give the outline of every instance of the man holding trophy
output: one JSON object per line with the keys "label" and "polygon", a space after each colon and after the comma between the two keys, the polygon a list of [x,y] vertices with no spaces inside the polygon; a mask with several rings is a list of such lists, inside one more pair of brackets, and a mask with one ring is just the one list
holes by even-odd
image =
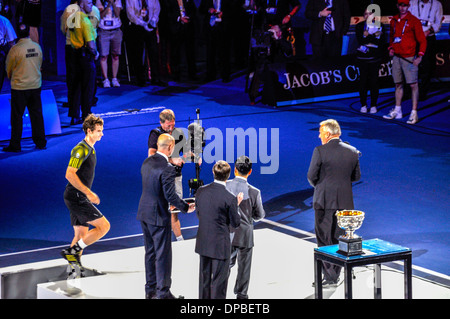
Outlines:
{"label": "man holding trophy", "polygon": [[[360,152],[354,147],[340,140],[341,130],[337,120],[329,119],[320,123],[319,136],[321,140],[322,144],[314,149],[307,176],[309,183],[314,187],[313,204],[315,212],[315,230],[318,247],[330,245],[338,244],[339,235],[343,235],[343,231],[337,224],[337,218],[335,214],[337,210],[353,210],[354,206],[352,190],[352,182],[359,180],[361,175],[359,160]],[[322,283],[323,287],[331,287],[337,285],[339,278],[341,267],[324,262],[323,269],[324,277]]]}

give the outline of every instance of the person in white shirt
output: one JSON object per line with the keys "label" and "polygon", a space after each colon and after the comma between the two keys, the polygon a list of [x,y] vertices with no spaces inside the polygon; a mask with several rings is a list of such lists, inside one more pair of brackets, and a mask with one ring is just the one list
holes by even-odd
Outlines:
{"label": "person in white shirt", "polygon": [[426,100],[430,87],[431,78],[433,77],[436,64],[436,33],[438,33],[442,25],[443,9],[441,2],[438,0],[411,0],[409,11],[421,21],[427,41],[427,48],[425,54],[419,67],[419,98],[421,101]]}
{"label": "person in white shirt", "polygon": [[[0,92],[3,85],[5,73],[5,60],[9,50],[14,44],[14,42],[17,38],[16,34],[12,25],[8,19],[0,15]],[[2,0],[0,0],[0,11],[2,6]]]}

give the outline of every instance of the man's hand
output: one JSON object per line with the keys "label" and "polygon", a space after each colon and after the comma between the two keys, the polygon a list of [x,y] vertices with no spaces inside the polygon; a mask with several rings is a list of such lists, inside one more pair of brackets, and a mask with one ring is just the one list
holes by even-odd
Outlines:
{"label": "man's hand", "polygon": [[241,191],[237,196],[238,206],[239,206],[243,199],[243,194]]}
{"label": "man's hand", "polygon": [[413,60],[413,64],[416,66],[417,66],[421,63],[422,59],[422,56],[420,56],[418,57]]}
{"label": "man's hand", "polygon": [[329,16],[332,12],[333,11],[328,10],[328,7],[325,8],[321,11],[319,13],[320,16],[325,17]]}
{"label": "man's hand", "polygon": [[180,166],[184,164],[184,160],[180,157],[176,157],[178,158],[170,158],[170,161],[173,165]]}
{"label": "man's hand", "polygon": [[97,205],[100,204],[100,199],[97,194],[91,191],[88,191],[86,195],[87,197],[92,203]]}
{"label": "man's hand", "polygon": [[190,213],[191,213],[196,210],[194,209],[196,208],[195,205],[195,203],[190,203],[189,206],[189,208],[187,212]]}

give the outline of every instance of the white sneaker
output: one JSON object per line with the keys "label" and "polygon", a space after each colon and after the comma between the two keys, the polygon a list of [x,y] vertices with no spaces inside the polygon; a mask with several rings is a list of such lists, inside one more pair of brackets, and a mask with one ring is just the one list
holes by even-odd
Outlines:
{"label": "white sneaker", "polygon": [[416,124],[418,121],[418,116],[417,111],[412,111],[409,118],[407,122],[409,124]]}
{"label": "white sneaker", "polygon": [[370,108],[370,113],[373,114],[377,113],[377,108],[374,106]]}
{"label": "white sneaker", "polygon": [[383,116],[383,118],[388,119],[401,119],[402,117],[402,111],[397,111],[394,107],[388,114]]}
{"label": "white sneaker", "polygon": [[113,78],[112,81],[113,88],[114,87],[120,87],[120,84],[117,78]]}
{"label": "white sneaker", "polygon": [[367,106],[362,106],[360,110],[361,113],[367,113]]}
{"label": "white sneaker", "polygon": [[103,82],[103,87],[105,88],[109,88],[111,87],[109,79],[105,79]]}

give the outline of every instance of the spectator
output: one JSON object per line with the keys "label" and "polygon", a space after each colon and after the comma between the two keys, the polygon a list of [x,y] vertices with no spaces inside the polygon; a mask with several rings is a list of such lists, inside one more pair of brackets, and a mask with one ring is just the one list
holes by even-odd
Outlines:
{"label": "spectator", "polygon": [[350,11],[347,0],[309,0],[305,10],[305,16],[312,21],[310,33],[310,42],[312,46],[313,54],[315,58],[331,57],[340,56],[342,51],[342,45],[343,37],[348,31],[350,23]]}
{"label": "spectator", "polygon": [[[103,87],[107,88],[111,86],[112,82],[113,87],[121,87],[117,77],[119,66],[119,58],[121,54],[122,36],[120,13],[122,9],[122,5],[121,0],[97,0],[96,5],[100,12],[101,18],[99,26],[98,37],[100,60],[100,64],[103,77]],[[110,84],[108,77],[108,57],[111,53],[112,65],[112,79]]]}
{"label": "spectator", "polygon": [[443,10],[441,2],[438,0],[412,0],[411,3],[410,10],[411,14],[417,17],[420,21],[427,40],[427,48],[425,53],[419,66],[419,77],[420,81],[419,86],[419,100],[425,100],[429,91],[431,79],[434,73],[436,65],[436,33],[438,33],[442,24]]}
{"label": "spectator", "polygon": [[388,114],[383,116],[386,119],[398,119],[403,118],[401,104],[403,96],[403,78],[411,88],[412,110],[407,124],[415,124],[418,120],[418,116],[417,111],[419,94],[418,81],[418,66],[421,62],[427,47],[427,41],[419,19],[412,15],[409,11],[410,0],[397,0],[397,6],[400,13],[392,18],[390,24],[390,30],[389,53],[393,58],[392,67],[392,74],[395,85],[395,107]]}
{"label": "spectator", "polygon": [[[0,92],[3,85],[5,73],[5,60],[8,53],[10,49],[14,44],[17,37],[14,29],[12,25],[8,19],[0,15]],[[1,5],[3,0],[0,0],[0,5]]]}
{"label": "spectator", "polygon": [[379,94],[378,73],[381,61],[382,52],[382,48],[384,41],[384,34],[382,26],[378,18],[366,9],[364,13],[364,20],[357,24],[355,28],[356,38],[359,45],[356,54],[357,61],[360,72],[360,88],[359,92],[361,107],[360,111],[363,113],[367,113],[367,93],[370,89],[371,102],[370,113],[377,113],[377,103]]}

